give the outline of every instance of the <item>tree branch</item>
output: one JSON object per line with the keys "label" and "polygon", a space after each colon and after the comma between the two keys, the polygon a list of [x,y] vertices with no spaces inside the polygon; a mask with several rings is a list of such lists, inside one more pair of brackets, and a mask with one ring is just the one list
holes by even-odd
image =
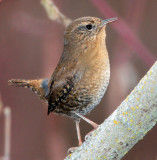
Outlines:
{"label": "tree branch", "polygon": [[143,138],[152,127],[156,124],[157,120],[157,61],[153,66],[148,72],[141,80],[139,83],[131,93],[120,105],[113,113],[109,118],[108,118],[95,130],[92,133],[81,146],[76,149],[75,152],[67,156],[64,160],[72,160],[79,159],[83,160],[88,159],[93,160],[97,159],[114,160],[118,160],[122,158],[137,142]]}
{"label": "tree branch", "polygon": [[52,0],[41,0],[41,3],[45,9],[47,13],[49,18],[52,20],[57,21],[57,22],[63,24],[66,28],[69,24],[69,22],[70,24],[72,20],[67,17],[63,14],[62,14],[58,8],[54,3]]}
{"label": "tree branch", "polygon": [[0,96],[0,115],[1,117],[3,113],[4,119],[4,155],[2,156],[0,156],[0,160],[10,160],[10,155],[11,139],[11,108],[9,107],[3,107],[3,105],[1,95]]}

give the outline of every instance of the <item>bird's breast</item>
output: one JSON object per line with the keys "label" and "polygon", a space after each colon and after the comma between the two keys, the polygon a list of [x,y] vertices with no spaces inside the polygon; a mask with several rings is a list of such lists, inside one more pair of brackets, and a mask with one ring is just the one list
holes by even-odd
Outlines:
{"label": "bird's breast", "polygon": [[91,96],[95,96],[96,97],[104,93],[105,92],[109,82],[110,76],[110,70],[109,59],[105,56],[101,58],[103,59],[96,60],[91,64],[86,66],[84,70],[84,75],[83,73],[82,78],[78,84],[79,87],[80,85],[80,89],[85,88],[86,88]]}
{"label": "bird's breast", "polygon": [[103,96],[106,90],[109,83],[110,75],[110,67],[107,52],[105,52],[105,54],[96,53],[91,56],[87,57],[88,58],[87,60],[83,58],[82,60],[78,61],[73,70],[76,75],[79,75],[76,77],[79,77],[77,81],[76,80],[73,87],[66,98],[61,101],[60,106],[59,104],[55,111],[57,113],[62,113],[71,117],[75,116],[71,113],[74,111],[81,113],[83,115],[87,114],[89,112],[99,103]]}

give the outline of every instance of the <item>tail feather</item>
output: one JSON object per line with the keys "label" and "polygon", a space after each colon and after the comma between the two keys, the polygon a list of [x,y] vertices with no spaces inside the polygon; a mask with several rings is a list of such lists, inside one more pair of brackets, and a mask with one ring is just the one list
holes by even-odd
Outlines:
{"label": "tail feather", "polygon": [[8,84],[14,86],[19,87],[23,87],[28,88],[32,87],[31,80],[15,79],[12,79],[8,81]]}
{"label": "tail feather", "polygon": [[28,88],[30,89],[34,92],[39,95],[39,97],[47,102],[48,88],[48,79],[44,79],[30,80],[16,79],[12,79],[8,81],[8,84],[13,86],[20,87]]}

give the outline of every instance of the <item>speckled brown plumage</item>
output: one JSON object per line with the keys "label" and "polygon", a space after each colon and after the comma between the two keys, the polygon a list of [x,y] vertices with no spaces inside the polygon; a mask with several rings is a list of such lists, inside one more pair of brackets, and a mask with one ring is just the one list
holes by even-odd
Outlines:
{"label": "speckled brown plumage", "polygon": [[[76,120],[76,124],[79,141],[79,145],[82,143],[80,135],[79,127],[79,123],[80,117],[96,128],[97,125],[83,116],[90,112],[101,100],[106,90],[109,83],[110,75],[110,67],[107,49],[105,44],[106,32],[105,33],[106,24],[116,20],[116,18],[106,20],[102,20],[98,18],[92,17],[84,17],[75,20],[69,25],[65,31],[64,38],[64,48],[63,53],[59,62],[50,80],[25,81],[23,80],[11,80],[10,84],[18,86],[24,86],[30,88],[37,93],[40,97],[48,102],[48,114],[52,112],[70,117]],[[35,82],[36,84],[32,83]]]}
{"label": "speckled brown plumage", "polygon": [[[110,68],[107,50],[106,49],[105,41],[106,35],[105,30],[105,26],[101,26],[102,22],[100,19],[92,17],[81,18],[76,20],[66,29],[64,37],[65,44],[63,54],[59,63],[56,69],[51,78],[50,84],[48,115],[52,111],[56,112],[56,113],[65,115],[76,119],[79,117],[74,113],[76,112],[80,113],[84,115],[91,111],[100,101],[105,92],[109,82],[110,72]],[[85,26],[91,23],[95,29],[88,30]]]}

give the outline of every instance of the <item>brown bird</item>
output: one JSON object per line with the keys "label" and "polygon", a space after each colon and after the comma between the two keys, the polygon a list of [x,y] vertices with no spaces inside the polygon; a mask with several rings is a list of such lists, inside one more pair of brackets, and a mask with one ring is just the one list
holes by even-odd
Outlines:
{"label": "brown bird", "polygon": [[41,99],[45,100],[48,104],[48,116],[52,112],[69,117],[75,120],[79,145],[83,144],[82,143],[79,125],[80,119],[84,120],[90,124],[95,128],[97,128],[97,124],[86,118],[84,116],[92,110],[99,103],[103,96],[106,91],[107,87],[109,83],[110,75],[110,67],[108,53],[106,47],[105,41],[106,37],[105,25],[118,19],[116,18],[111,18],[106,20],[102,20],[98,18],[94,17],[83,17],[73,21],[67,28],[64,34],[64,49],[60,60],[50,80],[46,79],[34,80],[10,80],[8,84],[22,87],[29,88],[39,95]]}

